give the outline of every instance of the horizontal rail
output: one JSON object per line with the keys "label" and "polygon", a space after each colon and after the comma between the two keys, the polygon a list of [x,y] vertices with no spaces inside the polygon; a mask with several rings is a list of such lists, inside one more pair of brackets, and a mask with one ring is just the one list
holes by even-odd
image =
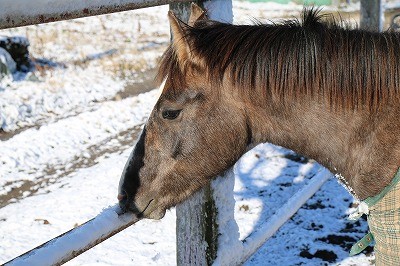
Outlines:
{"label": "horizontal rail", "polygon": [[271,237],[278,231],[280,227],[286,223],[306,202],[309,199],[315,194],[328,179],[332,177],[332,173],[323,167],[322,170],[310,180],[308,184],[303,187],[298,191],[281,207],[270,217],[266,223],[255,231],[245,239],[243,241],[243,247],[242,260],[243,262],[247,260]]}
{"label": "horizontal rail", "polygon": [[123,230],[140,220],[134,215],[130,213],[119,215],[120,210],[118,206],[116,205],[104,210],[94,218],[83,224],[19,256],[4,264],[6,266],[28,265],[33,266],[60,265],[74,258]]}
{"label": "horizontal rail", "polygon": [[88,1],[76,0],[44,0],[36,1],[32,0],[28,1],[24,0],[0,0],[0,29],[1,29],[52,22],[71,19],[98,15],[136,9],[167,4],[174,2],[189,2],[189,0],[92,0]]}
{"label": "horizontal rail", "polygon": [[400,12],[400,3],[396,2],[392,3],[385,3],[383,6],[384,12]]}
{"label": "horizontal rail", "polygon": [[[314,195],[327,180],[333,176],[326,168],[321,167],[321,170],[304,186],[298,191],[269,218],[263,225],[256,229],[247,237],[242,241],[234,239],[232,236],[224,236],[224,234],[232,234],[232,223],[226,223],[225,225],[221,225],[219,229],[224,240],[224,244],[228,243],[228,245],[220,245],[218,248],[218,255],[213,265],[241,265],[245,262],[271,237],[278,231],[280,227],[286,223],[306,202],[310,198]],[[225,220],[230,217],[217,217],[220,219]],[[235,250],[232,254],[233,246]]]}
{"label": "horizontal rail", "polygon": [[309,199],[316,193],[327,180],[333,176],[326,168],[322,168],[322,170],[315,175],[306,185],[297,192],[271,216],[267,222],[243,240],[243,245],[242,262],[244,262],[250,258],[264,243],[278,231],[281,226],[287,222],[306,202]]}

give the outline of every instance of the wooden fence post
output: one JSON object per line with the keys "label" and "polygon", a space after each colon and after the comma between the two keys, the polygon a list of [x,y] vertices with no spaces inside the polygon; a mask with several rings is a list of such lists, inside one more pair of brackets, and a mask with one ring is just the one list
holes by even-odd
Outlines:
{"label": "wooden fence post", "polygon": [[196,193],[183,203],[178,205],[176,209],[177,221],[177,265],[211,265],[216,257],[218,233],[218,225],[216,220],[217,210],[215,206],[215,202],[212,195],[213,191],[210,185],[209,185]]}
{"label": "wooden fence post", "polygon": [[383,11],[382,0],[361,0],[360,15],[360,25],[362,29],[364,29],[376,31],[382,31],[383,27]]}
{"label": "wooden fence post", "polygon": [[[224,189],[219,189],[219,187],[226,187],[228,182],[232,188],[229,194],[233,202],[233,190],[234,178],[232,174],[230,178],[220,177],[223,181],[214,182],[197,192],[186,201],[180,204],[176,207],[177,223],[177,265],[211,265],[217,256],[218,239],[219,233],[217,217],[218,211],[218,201],[228,195],[216,195],[216,193],[223,193]],[[232,22],[233,17],[232,12],[232,4],[231,0],[214,0],[210,1],[193,1],[207,10],[210,19],[226,22]],[[190,15],[190,3],[173,3],[169,6],[179,18],[187,22]]]}

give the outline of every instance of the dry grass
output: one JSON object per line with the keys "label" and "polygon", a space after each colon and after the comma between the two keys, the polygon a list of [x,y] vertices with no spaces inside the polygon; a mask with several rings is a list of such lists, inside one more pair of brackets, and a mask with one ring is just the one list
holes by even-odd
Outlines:
{"label": "dry grass", "polygon": [[[42,58],[71,67],[78,67],[84,69],[90,67],[96,67],[106,75],[111,75],[119,79],[131,79],[135,76],[135,72],[141,72],[155,67],[157,59],[165,49],[169,40],[168,24],[161,12],[149,12],[149,9],[132,11],[74,20],[4,30],[0,31],[0,35],[19,35],[26,36],[31,43],[30,50],[32,58]],[[38,67],[37,76],[51,75],[51,68],[45,67]],[[117,51],[107,55],[107,51],[113,51]],[[97,57],[95,56],[104,53],[104,55]]]}

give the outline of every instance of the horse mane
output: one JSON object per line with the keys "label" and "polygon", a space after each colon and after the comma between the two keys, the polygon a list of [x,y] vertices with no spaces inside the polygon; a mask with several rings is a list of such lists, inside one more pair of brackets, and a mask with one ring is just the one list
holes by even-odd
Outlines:
{"label": "horse mane", "polygon": [[[339,106],[352,109],[366,106],[374,110],[391,100],[399,98],[400,58],[400,34],[388,31],[381,33],[352,28],[333,19],[324,20],[318,9],[304,10],[300,21],[295,19],[267,25],[233,25],[207,20],[196,22],[193,27],[185,26],[186,39],[190,41],[192,53],[203,60],[207,70],[209,80],[214,84],[220,84],[227,73],[233,84],[252,99],[266,99],[270,97],[287,101],[293,100],[299,97],[323,97],[333,106]],[[170,46],[161,59],[158,78],[170,77],[173,90],[185,89],[185,68],[179,66],[173,46]]]}

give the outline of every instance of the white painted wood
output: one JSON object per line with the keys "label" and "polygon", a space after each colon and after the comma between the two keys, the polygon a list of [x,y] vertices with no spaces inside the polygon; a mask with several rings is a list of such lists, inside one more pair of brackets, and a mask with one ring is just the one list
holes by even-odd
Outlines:
{"label": "white painted wood", "polygon": [[187,2],[190,0],[67,0],[0,0],[0,29],[36,24],[44,23],[83,17],[92,16],[135,9],[166,4],[174,2]]}
{"label": "white painted wood", "polygon": [[361,28],[374,31],[382,31],[384,22],[384,17],[383,15],[384,9],[383,5],[382,0],[361,0],[360,3],[360,24]]}
{"label": "white painted wood", "polygon": [[87,222],[57,237],[52,239],[47,242],[4,264],[7,266],[23,266],[28,265],[33,266],[60,265],[72,259],[121,231],[140,220],[134,215],[130,213],[119,215],[120,209],[117,204],[104,210],[94,218]]}
{"label": "white painted wood", "polygon": [[296,213],[307,200],[313,196],[328,179],[335,177],[326,169],[321,167],[321,171],[310,180],[308,184],[307,184],[297,192],[268,219],[268,221],[254,231],[244,240],[242,257],[240,261],[245,262],[252,255],[271,237],[278,231],[280,227]]}

